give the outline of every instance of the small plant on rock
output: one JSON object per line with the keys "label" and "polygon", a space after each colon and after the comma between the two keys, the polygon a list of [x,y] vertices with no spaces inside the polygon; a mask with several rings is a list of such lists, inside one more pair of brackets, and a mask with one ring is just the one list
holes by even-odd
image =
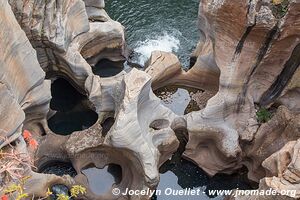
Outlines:
{"label": "small plant on rock", "polygon": [[72,186],[72,187],[70,191],[71,195],[69,196],[65,194],[57,194],[57,200],[69,200],[73,197],[77,198],[80,195],[82,195],[86,193],[86,188],[80,185],[76,185]]}
{"label": "small plant on rock", "polygon": [[1,198],[1,200],[8,200],[11,195],[15,196],[15,200],[22,200],[27,198],[28,196],[28,194],[24,192],[24,187],[25,183],[30,177],[28,176],[26,177],[24,177],[19,180],[19,183],[16,183],[12,184],[3,190],[4,195]]}
{"label": "small plant on rock", "polygon": [[70,193],[71,191],[71,196],[74,197],[78,197],[78,195],[83,194],[87,193],[86,192],[86,188],[80,185],[75,185],[71,188]]}
{"label": "small plant on rock", "polygon": [[284,17],[288,10],[289,2],[289,0],[273,0],[271,1],[272,5],[272,9],[274,16],[278,17],[276,18],[280,18]]}
{"label": "small plant on rock", "polygon": [[64,194],[58,194],[57,196],[57,200],[70,200],[70,197],[68,195]]}
{"label": "small plant on rock", "polygon": [[259,109],[256,113],[257,119],[259,123],[265,123],[271,119],[272,115],[270,111],[269,112],[266,108],[263,108]]}

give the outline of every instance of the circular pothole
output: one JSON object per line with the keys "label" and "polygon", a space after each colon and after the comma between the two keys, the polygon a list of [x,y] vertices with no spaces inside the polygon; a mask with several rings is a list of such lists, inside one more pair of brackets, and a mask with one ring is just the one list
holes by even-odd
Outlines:
{"label": "circular pothole", "polygon": [[[206,200],[216,197],[208,193],[209,190],[230,190],[238,188],[242,190],[245,189],[253,189],[253,185],[247,178],[247,172],[246,168],[241,169],[240,171],[232,175],[218,174],[213,177],[211,177],[205,173],[202,169],[192,162],[187,160],[182,157],[187,142],[183,132],[179,132],[175,134],[180,142],[179,147],[172,157],[168,160],[161,166],[159,170],[160,174],[160,181],[157,187],[157,191],[166,191],[167,188],[171,188],[173,190],[185,190],[183,189],[199,190],[199,195],[192,196],[188,196],[190,200],[196,200],[201,199]],[[155,195],[150,199],[155,200],[181,200],[183,196],[177,195],[165,195],[164,193]],[[216,199],[223,199],[223,196],[220,196]],[[254,188],[258,188],[257,184]]]}
{"label": "circular pothole", "polygon": [[102,195],[110,191],[111,187],[115,184],[119,184],[121,182],[122,178],[122,169],[120,165],[114,164],[108,164],[103,168],[101,169],[94,166],[89,166],[83,169],[82,168],[82,173],[87,177],[90,190],[95,194],[98,195]]}
{"label": "circular pothole", "polygon": [[54,133],[62,135],[69,135],[75,131],[79,131],[84,130],[90,127],[95,124],[98,119],[98,115],[96,112],[89,108],[89,102],[86,96],[81,94],[67,81],[63,79],[59,78],[52,83],[51,91],[52,97],[50,104],[51,109],[58,111],[49,119],[48,118],[48,123],[49,127]]}
{"label": "circular pothole", "polygon": [[[160,180],[159,184],[157,188],[158,191],[164,191],[168,188],[172,188],[172,190],[179,190],[190,189],[195,191],[199,190],[198,195],[192,196],[194,195],[189,196],[189,200],[196,200],[200,199],[207,200],[217,197],[216,195],[211,195],[207,192],[210,190],[230,190],[238,188],[242,190],[247,190],[253,189],[250,183],[247,178],[247,171],[244,169],[237,173],[230,175],[218,174],[213,177],[209,177],[204,171],[197,166],[191,162],[184,159],[180,157],[176,157],[169,160],[160,168]],[[177,195],[166,195],[162,192],[162,195],[154,195],[151,200],[181,200],[183,196]],[[224,199],[223,195],[216,199]]]}
{"label": "circular pothole", "polygon": [[107,59],[102,59],[93,67],[92,68],[93,73],[101,77],[110,77],[114,76],[118,74],[122,71],[123,71],[124,65],[123,67],[124,62],[114,62]]}

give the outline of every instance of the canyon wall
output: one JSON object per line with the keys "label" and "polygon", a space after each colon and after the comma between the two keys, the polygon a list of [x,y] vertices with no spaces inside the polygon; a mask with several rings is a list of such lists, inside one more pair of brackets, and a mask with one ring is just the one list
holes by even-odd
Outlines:
{"label": "canyon wall", "polygon": [[[146,189],[153,189],[158,185],[159,179],[158,168],[177,150],[179,143],[175,135],[175,130],[180,129],[186,126],[185,121],[170,110],[162,105],[160,99],[153,94],[151,86],[151,76],[145,72],[134,69],[129,73],[122,72],[111,78],[101,78],[93,73],[92,69],[99,60],[104,59],[115,61],[126,60],[126,47],[124,33],[124,29],[121,24],[110,19],[104,9],[104,1],[99,0],[91,1],[72,0],[50,1],[11,1],[1,0],[1,25],[8,28],[1,31],[1,85],[1,133],[3,137],[1,146],[4,153],[14,152],[16,156],[22,155],[14,165],[20,168],[11,168],[11,163],[5,162],[11,158],[6,156],[0,161],[4,165],[9,164],[5,173],[18,176],[7,176],[0,186],[5,188],[14,183],[18,184],[20,177],[30,176],[24,186],[26,194],[30,197],[46,197],[48,188],[61,184],[70,188],[74,185],[79,184],[87,187],[87,193],[81,196],[85,199],[146,199],[150,197],[142,195],[133,197],[113,195],[111,189],[103,195],[96,195],[90,190],[88,178],[81,171],[91,165],[102,168],[111,163],[119,165],[122,169],[122,179],[120,183],[114,186],[119,188],[123,192],[127,188],[139,190]],[[50,109],[49,104],[51,98],[50,89],[50,83],[61,77],[65,78],[75,89],[87,97],[86,104],[97,113],[98,118],[92,126],[65,136],[54,133],[48,126],[48,121],[57,111]],[[55,162],[67,162],[72,164],[77,173],[75,177],[38,173],[43,166]],[[108,118],[112,118],[114,122],[108,130],[103,129]],[[17,198],[18,194],[14,192],[10,198]]]}
{"label": "canyon wall", "polygon": [[[271,1],[222,1],[204,0],[200,2],[199,19],[199,25],[202,35],[201,39],[194,54],[198,58],[193,68],[210,68],[213,72],[216,66],[220,69],[219,88],[217,94],[209,100],[204,110],[190,113],[186,117],[189,136],[189,141],[186,147],[185,156],[191,159],[209,174],[213,175],[217,173],[231,173],[244,164],[249,170],[248,177],[254,181],[261,181],[261,187],[266,186],[277,190],[289,188],[299,191],[298,178],[299,165],[295,163],[299,153],[292,154],[290,158],[283,159],[282,164],[289,167],[276,171],[275,155],[288,149],[284,145],[290,141],[294,144],[299,137],[299,68],[300,60],[299,43],[300,1],[281,1],[278,5]],[[262,107],[268,108],[274,112],[272,120],[262,125],[257,119]],[[297,146],[290,145],[289,152],[297,152]]]}
{"label": "canyon wall", "polygon": [[[116,186],[123,191],[127,188],[134,189],[154,189],[159,183],[159,168],[177,150],[179,143],[175,133],[187,132],[188,142],[183,156],[192,161],[212,176],[218,173],[232,173],[243,166],[247,166],[249,179],[260,183],[260,189],[272,188],[279,192],[284,189],[294,189],[298,192],[295,197],[300,198],[299,132],[300,128],[299,82],[300,46],[300,0],[285,0],[278,3],[260,0],[221,0],[201,0],[199,8],[199,28],[201,32],[201,38],[194,53],[195,65],[187,72],[183,71],[177,57],[170,53],[155,51],[152,55],[144,71],[133,69],[129,72],[124,71],[113,77],[104,78],[94,74],[92,68],[102,59],[121,61],[126,59],[126,48],[124,30],[121,24],[111,19],[104,10],[105,4],[103,0],[80,0],[38,1],[0,0],[0,25],[5,28],[0,31],[0,94],[0,128],[1,139],[0,148],[6,152],[21,152],[25,157],[17,164],[22,169],[19,173],[30,176],[26,190],[29,196],[44,197],[48,188],[55,184],[63,184],[70,187],[76,183],[87,187],[87,193],[81,197],[87,199],[149,199],[148,196],[113,196],[111,192]],[[50,130],[47,121],[56,111],[49,109],[49,103],[51,98],[50,83],[61,76],[86,97],[87,106],[97,113],[98,118],[92,126],[80,131],[76,131],[69,135],[59,135]],[[152,91],[168,85],[188,86],[208,91],[215,95],[208,100],[204,109],[179,116],[164,106]],[[91,165],[101,168],[111,163],[119,165],[122,169],[122,180],[107,193],[97,196],[91,190],[87,179],[81,170]],[[75,177],[50,175],[38,173],[41,166],[58,161],[71,163],[77,173]],[[21,135],[25,129],[30,131],[38,143],[37,149],[30,149]],[[273,197],[247,197],[240,196],[235,199],[269,199]],[[114,119],[111,125],[106,131],[107,119]],[[1,184],[5,186],[14,182],[13,178]],[[277,196],[279,200],[289,196]]]}

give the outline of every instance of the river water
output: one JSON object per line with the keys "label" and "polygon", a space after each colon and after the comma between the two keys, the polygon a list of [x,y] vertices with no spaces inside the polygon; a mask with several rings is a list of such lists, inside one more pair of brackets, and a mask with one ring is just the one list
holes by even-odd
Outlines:
{"label": "river water", "polygon": [[199,0],[106,0],[106,10],[112,19],[120,22],[126,28],[126,39],[128,46],[136,52],[133,61],[143,65],[150,56],[153,50],[160,50],[170,52],[174,52],[180,59],[184,67],[189,66],[189,58],[199,39],[199,34],[197,26],[197,20]]}

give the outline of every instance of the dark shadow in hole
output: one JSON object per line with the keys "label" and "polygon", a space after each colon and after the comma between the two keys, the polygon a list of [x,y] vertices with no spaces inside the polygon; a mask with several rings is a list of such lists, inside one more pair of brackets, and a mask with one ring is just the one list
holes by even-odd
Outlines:
{"label": "dark shadow in hole", "polygon": [[113,125],[115,121],[116,120],[112,117],[108,117],[108,118],[104,120],[101,124],[102,128],[102,134],[104,138],[106,136],[108,132],[111,128]]}
{"label": "dark shadow in hole", "polygon": [[164,119],[158,119],[156,120],[155,120],[152,122],[151,123],[149,126],[151,128],[155,130],[160,130],[166,128],[170,125],[170,122],[168,120]]}
{"label": "dark shadow in hole", "polygon": [[51,89],[52,94],[52,98],[50,104],[51,109],[57,110],[57,113],[48,120],[49,127],[54,133],[62,135],[68,135],[75,131],[79,131],[84,130],[92,126],[98,120],[98,116],[96,112],[95,112],[89,108],[89,102],[86,96],[81,94],[67,81],[63,79],[58,79],[53,82]]}
{"label": "dark shadow in hole", "polygon": [[73,167],[71,163],[58,161],[53,161],[46,163],[39,167],[38,171],[39,173],[50,174],[54,174],[58,176],[69,175],[72,177],[75,177],[77,174],[76,170]]}
{"label": "dark shadow in hole", "polygon": [[120,165],[113,164],[109,164],[107,170],[107,171],[113,175],[116,185],[117,184],[121,183],[122,179],[122,169]]}
{"label": "dark shadow in hole", "polygon": [[58,79],[54,81],[51,85],[51,92],[52,98],[50,104],[50,108],[57,111],[64,112],[71,110],[79,103],[85,99],[86,99],[86,96],[85,96],[80,93],[66,80],[62,78],[58,78]]}
{"label": "dark shadow in hole", "polygon": [[52,117],[48,120],[48,124],[50,129],[55,133],[61,135],[67,135],[71,134],[76,131],[79,131],[87,129],[93,125],[97,120],[98,115],[93,111],[91,110],[88,110],[84,111],[68,112],[66,113],[58,112]]}
{"label": "dark shadow in hole", "polygon": [[124,62],[114,62],[107,59],[102,59],[93,67],[92,68],[93,73],[101,77],[110,77],[114,76],[118,74],[123,70],[124,66],[123,67]]}

